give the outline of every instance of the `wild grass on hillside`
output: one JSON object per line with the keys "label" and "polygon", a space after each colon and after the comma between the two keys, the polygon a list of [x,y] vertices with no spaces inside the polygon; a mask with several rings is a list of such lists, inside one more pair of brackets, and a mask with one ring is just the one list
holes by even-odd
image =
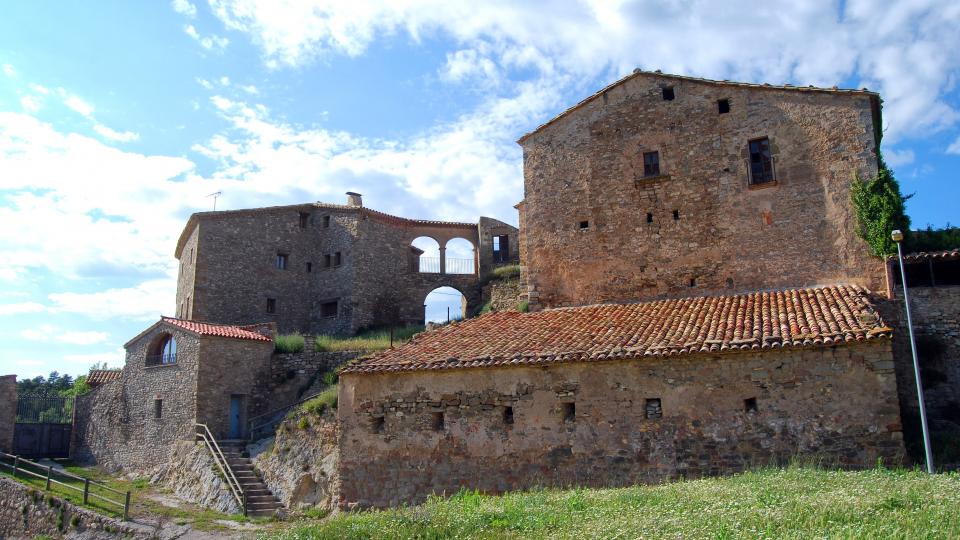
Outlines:
{"label": "wild grass on hillside", "polygon": [[305,346],[305,340],[303,336],[299,334],[287,334],[285,335],[277,335],[274,337],[275,351],[279,353],[297,353],[303,351]]}
{"label": "wild grass on hillside", "polygon": [[[356,336],[350,337],[342,337],[321,335],[316,337],[315,344],[315,350],[319,352],[328,351],[336,351],[359,350],[372,351],[390,348],[390,331],[381,329],[362,332]],[[424,330],[423,325],[412,325],[394,329],[393,344],[397,345],[408,341],[416,334]]]}
{"label": "wild grass on hillside", "polygon": [[796,467],[745,473],[737,476],[616,489],[541,490],[494,497],[464,491],[448,499],[433,498],[422,506],[401,509],[343,514],[321,522],[302,522],[288,530],[262,536],[287,540],[341,538],[485,538],[630,538],[960,538],[960,475],[953,473],[930,476],[918,471],[876,469],[859,472],[829,471]]}

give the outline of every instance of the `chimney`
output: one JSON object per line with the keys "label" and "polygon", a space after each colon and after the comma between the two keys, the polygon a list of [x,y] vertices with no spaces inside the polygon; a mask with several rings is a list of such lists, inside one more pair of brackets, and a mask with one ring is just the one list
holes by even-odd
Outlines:
{"label": "chimney", "polygon": [[363,207],[362,200],[362,195],[358,193],[352,192],[347,192],[347,205],[354,207]]}

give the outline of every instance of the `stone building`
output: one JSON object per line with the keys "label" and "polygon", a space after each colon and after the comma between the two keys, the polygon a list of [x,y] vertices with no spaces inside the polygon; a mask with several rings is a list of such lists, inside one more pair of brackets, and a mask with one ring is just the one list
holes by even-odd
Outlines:
{"label": "stone building", "polygon": [[342,370],[338,410],[340,426],[340,504],[345,507],[387,506],[421,502],[431,493],[453,493],[462,487],[493,492],[545,486],[615,486],[735,472],[754,466],[785,463],[798,455],[820,459],[823,463],[855,468],[902,462],[903,445],[890,336],[865,290],[855,285],[546,310],[533,313],[499,312],[420,334],[409,343],[358,361]]}
{"label": "stone building", "polygon": [[849,203],[849,187],[854,177],[871,178],[877,174],[881,122],[879,94],[867,91],[748,84],[637,71],[575,105],[519,140],[524,156],[524,200],[519,204],[522,266],[531,308],[562,306],[850,282],[878,291],[883,289],[883,264],[856,234],[855,216]]}
{"label": "stone building", "polygon": [[[265,321],[275,322],[282,333],[297,331],[308,334],[350,334],[367,327],[390,324],[423,323],[425,299],[428,293],[441,286],[452,286],[465,296],[468,310],[479,306],[479,278],[496,265],[519,259],[517,228],[491,218],[481,218],[478,223],[458,223],[401,218],[363,207],[360,194],[348,193],[348,205],[320,203],[194,214],[188,221],[180,237],[175,254],[180,262],[176,304],[178,317],[227,324],[246,324]],[[474,254],[470,260],[451,260],[445,255],[448,242],[459,237],[472,243]],[[418,237],[431,237],[439,246],[439,260],[425,260],[411,242]]]}
{"label": "stone building", "polygon": [[0,377],[0,451],[9,452],[13,452],[13,442],[17,411],[17,396],[16,375],[4,375]]}
{"label": "stone building", "polygon": [[268,325],[242,327],[208,324],[165,317],[126,343],[126,363],[119,379],[99,384],[89,393],[78,398],[73,457],[81,461],[93,461],[110,469],[144,470],[164,462],[175,442],[195,439],[198,423],[205,424],[218,439],[236,439],[244,437],[247,417],[260,412],[252,406],[253,396],[267,384],[270,358],[273,351],[272,327]]}

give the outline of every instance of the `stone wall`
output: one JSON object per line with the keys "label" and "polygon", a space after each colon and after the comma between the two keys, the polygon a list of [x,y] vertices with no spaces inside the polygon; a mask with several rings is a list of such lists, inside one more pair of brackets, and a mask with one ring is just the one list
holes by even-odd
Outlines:
{"label": "stone wall", "polygon": [[[525,279],[532,308],[698,295],[718,291],[740,291],[851,282],[875,290],[883,290],[883,265],[856,234],[855,217],[849,202],[849,187],[855,175],[871,179],[877,172],[874,107],[876,97],[863,93],[851,94],[744,87],[640,73],[613,87],[520,141],[524,152],[525,197],[521,209]],[[751,187],[748,180],[749,140],[769,136],[777,182]],[[660,175],[644,177],[643,153],[659,151]],[[730,113],[718,114],[718,99],[729,99]],[[665,101],[660,89],[672,85],[676,99]]]}
{"label": "stone wall", "polygon": [[518,229],[502,221],[486,217],[481,217],[478,224],[479,234],[479,260],[483,275],[499,264],[493,261],[493,237],[505,235],[509,238],[507,249],[508,262],[519,262],[519,252],[520,246]]}
{"label": "stone wall", "polygon": [[5,478],[0,478],[0,538],[19,539],[17,538],[55,537],[82,538],[91,540],[124,538],[154,538],[154,531],[149,528],[110,518],[76,506],[59,497],[26,487],[18,482]]}
{"label": "stone wall", "polygon": [[482,300],[484,306],[489,303],[491,311],[517,310],[519,301],[520,301],[521,287],[519,279],[513,277],[512,279],[496,280],[491,281],[483,287],[483,295]]}
{"label": "stone wall", "polygon": [[12,452],[13,446],[13,441],[17,410],[17,398],[16,375],[5,375],[0,377],[0,451],[8,452]]}
{"label": "stone wall", "polygon": [[268,412],[296,402],[314,392],[322,382],[320,377],[323,373],[331,371],[351,360],[367,354],[367,351],[340,351],[326,352],[304,351],[299,353],[273,354],[270,360],[269,378],[263,378],[257,381],[253,397],[253,408],[259,411]]}
{"label": "stone wall", "polygon": [[452,494],[462,487],[497,492],[543,486],[618,486],[676,478],[730,473],[756,466],[785,463],[797,456],[820,459],[823,463],[855,468],[876,466],[878,458],[891,465],[901,464],[903,445],[890,341],[845,346],[716,355],[697,355],[612,362],[569,363],[545,367],[458,369],[392,374],[345,374],[341,377],[339,401],[341,507],[389,506],[423,501],[430,492]]}
{"label": "stone wall", "polygon": [[284,421],[278,429],[275,438],[267,439],[250,450],[254,465],[271,491],[288,509],[319,508],[331,511],[335,509],[339,490],[338,464],[339,460],[338,429],[335,412],[327,410],[320,415],[302,412]]}
{"label": "stone wall", "polygon": [[203,444],[190,441],[180,441],[171,446],[169,457],[163,462],[158,464],[150,479],[151,483],[160,485],[169,490],[182,499],[203,507],[230,514],[240,513],[241,508],[225,481],[208,449]]}
{"label": "stone wall", "polygon": [[[267,407],[258,404],[254,398],[262,384],[269,379],[270,361],[274,346],[273,342],[231,339],[206,336],[201,339],[199,369],[197,382],[196,407],[196,422],[205,424],[217,440],[247,437],[247,422],[250,417],[267,412]],[[231,434],[231,403],[234,398],[240,399],[238,431]],[[195,429],[190,425],[192,435]]]}
{"label": "stone wall", "polygon": [[90,392],[76,397],[75,402],[75,419],[72,432],[71,457],[75,462],[82,464],[95,464],[109,472],[119,471],[129,462],[126,457],[129,433],[124,422],[123,385],[122,381],[112,381],[93,388]]}

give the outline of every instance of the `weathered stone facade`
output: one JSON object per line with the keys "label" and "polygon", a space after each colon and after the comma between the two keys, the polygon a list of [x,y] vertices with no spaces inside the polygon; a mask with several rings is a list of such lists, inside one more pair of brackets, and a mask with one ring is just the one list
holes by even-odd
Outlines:
{"label": "weathered stone facade", "polygon": [[490,311],[514,310],[518,308],[521,292],[521,285],[518,278],[510,278],[512,279],[494,280],[483,286],[482,292],[483,296],[482,300],[485,305],[489,304]]}
{"label": "weathered stone facade", "polygon": [[[448,285],[464,293],[472,307],[479,301],[479,276],[493,266],[491,241],[494,235],[510,235],[510,250],[517,244],[517,228],[487,217],[475,224],[414,220],[392,216],[362,207],[354,195],[350,206],[319,203],[223,212],[194,213],[183,231],[175,253],[180,262],[177,296],[178,317],[228,324],[245,324],[274,321],[282,333],[297,331],[308,334],[351,334],[362,328],[387,324],[423,323],[423,300],[432,289]],[[475,245],[474,274],[456,274],[445,272],[445,245],[452,238],[463,238]],[[440,273],[419,272],[419,252],[410,243],[419,236],[429,236],[440,244]]]}
{"label": "weathered stone facade", "polygon": [[[524,277],[532,308],[696,295],[720,291],[743,291],[833,283],[851,283],[882,291],[883,264],[856,235],[855,218],[848,197],[853,177],[870,178],[876,175],[880,96],[871,92],[778,87],[712,81],[639,71],[605,89],[520,140],[524,154],[525,194],[520,209]],[[751,186],[749,141],[768,137],[775,181]],[[644,153],[658,152],[658,171],[644,170]],[[730,112],[719,114],[718,100],[727,100]],[[672,88],[672,99],[664,99],[664,88]]]}
{"label": "weathered stone facade", "polygon": [[252,400],[253,409],[259,411],[263,414],[286,406],[319,392],[325,386],[322,379],[324,373],[332,371],[349,361],[364,355],[366,351],[342,351],[324,352],[305,351],[298,353],[275,354],[271,357],[269,367],[269,377],[257,380],[253,389]]}
{"label": "weathered stone facade", "polygon": [[17,398],[16,375],[5,375],[0,377],[0,451],[11,453],[13,449],[13,441],[17,410]]}
{"label": "weathered stone facade", "polygon": [[903,447],[890,340],[882,340],[831,347],[600,362],[559,364],[541,367],[512,367],[342,375],[339,405],[341,507],[388,506],[422,501],[431,493],[453,493],[461,487],[496,492],[542,486],[617,486],[740,471],[753,466],[785,463],[795,456],[820,457],[826,463],[855,468],[875,466],[879,458],[889,464],[901,463]]}

